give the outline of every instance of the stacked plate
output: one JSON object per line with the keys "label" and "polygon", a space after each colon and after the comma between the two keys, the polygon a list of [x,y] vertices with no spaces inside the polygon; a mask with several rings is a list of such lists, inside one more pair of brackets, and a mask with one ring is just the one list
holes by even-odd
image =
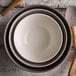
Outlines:
{"label": "stacked plate", "polygon": [[25,69],[29,71],[38,72],[45,71],[51,69],[55,67],[63,61],[63,60],[66,56],[70,48],[71,44],[71,32],[69,27],[66,21],[62,15],[60,13],[53,9],[49,7],[41,5],[32,5],[27,7],[18,13],[11,19],[7,25],[5,32],[4,38],[4,42],[6,50],[9,56],[16,64]]}

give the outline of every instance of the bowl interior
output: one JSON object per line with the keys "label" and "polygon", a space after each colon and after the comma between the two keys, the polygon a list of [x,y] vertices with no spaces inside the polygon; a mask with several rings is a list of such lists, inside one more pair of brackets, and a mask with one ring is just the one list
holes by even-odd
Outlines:
{"label": "bowl interior", "polygon": [[32,14],[27,16],[20,20],[15,29],[14,34],[14,44],[19,54],[24,58],[30,61],[38,63],[43,62],[45,62],[53,58],[59,51],[62,45],[63,39],[63,35],[60,27],[59,26],[59,25],[53,18],[49,16],[44,14],[36,13],[37,14]]}

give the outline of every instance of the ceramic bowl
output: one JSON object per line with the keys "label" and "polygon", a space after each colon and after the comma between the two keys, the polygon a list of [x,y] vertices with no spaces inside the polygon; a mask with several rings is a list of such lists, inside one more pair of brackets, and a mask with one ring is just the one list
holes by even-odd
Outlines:
{"label": "ceramic bowl", "polygon": [[[57,62],[58,61],[62,58],[65,59],[61,56],[63,56],[66,50],[67,45],[68,41],[68,34],[69,33],[70,41],[69,40],[69,45],[68,49],[70,48],[71,42],[71,36],[70,27],[69,29],[68,24],[65,24],[62,19],[64,19],[57,11],[53,9],[46,6],[38,5],[34,5],[36,6],[30,6],[26,8],[20,12],[15,15],[9,22],[6,28],[5,33],[4,40],[5,46],[9,55],[13,61],[17,64],[30,71],[42,71],[40,70],[41,68],[43,72],[44,70],[43,68],[45,68],[45,70],[50,69],[52,68],[52,65],[56,66],[55,65]],[[70,32],[68,32],[67,28],[68,26],[69,31]],[[58,13],[60,16],[59,18]],[[48,68],[49,67],[51,68]]]}

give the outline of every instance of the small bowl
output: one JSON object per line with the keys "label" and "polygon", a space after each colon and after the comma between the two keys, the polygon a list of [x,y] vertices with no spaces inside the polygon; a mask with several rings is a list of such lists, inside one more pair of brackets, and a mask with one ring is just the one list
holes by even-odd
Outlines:
{"label": "small bowl", "polygon": [[[12,18],[8,24],[8,26],[6,27],[4,40],[5,46],[9,55],[14,62],[25,69],[29,70],[30,71],[34,71],[41,72],[41,69],[43,72],[45,67],[45,70],[50,69],[54,67],[59,64],[62,60],[61,59],[63,55],[65,52],[68,40],[66,39],[71,39],[70,33],[69,36],[70,38],[66,37],[68,36],[67,32],[68,34],[66,26],[68,26],[66,23],[65,26],[63,20],[62,22],[63,17],[55,10],[46,6],[38,5],[34,5],[36,6],[31,6],[26,8],[22,11],[17,14]],[[69,44],[68,49],[69,49],[71,42],[69,42]],[[56,63],[60,60],[61,60],[57,65]],[[61,17],[61,18],[57,15],[59,14]],[[69,31],[69,26],[68,29]],[[46,22],[47,20],[47,24]]]}

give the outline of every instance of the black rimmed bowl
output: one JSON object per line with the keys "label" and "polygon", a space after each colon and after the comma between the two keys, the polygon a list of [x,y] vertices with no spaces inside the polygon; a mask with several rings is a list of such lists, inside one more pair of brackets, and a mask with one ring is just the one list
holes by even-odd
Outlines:
{"label": "black rimmed bowl", "polygon": [[[18,65],[29,71],[39,72],[44,71],[51,69],[55,67],[63,61],[63,60],[66,56],[69,51],[71,44],[71,32],[69,27],[66,21],[62,15],[61,17],[61,14],[55,10],[49,7],[41,5],[31,5],[33,6],[29,6],[24,9],[18,13],[11,19],[7,25],[5,32],[4,38],[4,42],[6,50],[11,59]],[[27,33],[25,32],[31,33],[27,38],[26,40],[26,35],[23,33]],[[25,42],[27,44],[31,45],[30,46],[26,45],[27,46],[23,47]],[[49,46],[47,46],[52,48],[46,48],[45,44],[46,45],[50,45]],[[56,46],[52,46],[51,44],[55,45]],[[58,45],[57,47],[57,43],[58,41]],[[45,30],[49,29],[48,30],[48,31]],[[47,33],[50,32],[49,34]],[[45,15],[45,19],[44,17]],[[35,22],[35,26],[34,24]],[[31,27],[32,25],[32,29]],[[24,37],[24,41],[23,39]],[[21,44],[20,42],[21,40]],[[31,47],[32,45],[32,49]],[[43,50],[44,48],[44,52]],[[33,19],[34,18],[36,19]],[[27,49],[28,48],[30,49]],[[30,50],[31,49],[33,50]],[[50,52],[49,50],[50,49]],[[30,52],[32,53],[29,53]]]}

